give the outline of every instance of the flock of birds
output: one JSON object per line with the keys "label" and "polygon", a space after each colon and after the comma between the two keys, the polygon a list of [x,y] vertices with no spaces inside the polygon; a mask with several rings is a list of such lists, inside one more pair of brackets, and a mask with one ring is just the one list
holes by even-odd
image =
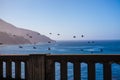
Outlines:
{"label": "flock of birds", "polygon": [[[82,39],[84,36],[85,35],[81,35]],[[58,33],[57,35],[59,36],[61,34]],[[76,38],[76,36],[73,36],[73,38]],[[48,33],[51,35],[52,35],[52,33]]]}
{"label": "flock of birds", "polygon": [[[29,37],[29,38],[33,38],[31,35],[27,34],[25,35]],[[88,41],[88,43],[95,43],[95,41]],[[84,38],[86,36],[82,35],[81,34],[81,38]],[[103,50],[104,49],[100,48],[100,52],[103,52]],[[19,45],[19,48],[23,48],[23,46]],[[33,46],[33,49],[37,49],[37,47]],[[48,50],[51,50],[50,46],[49,48],[48,46]],[[58,33],[57,36],[58,36],[62,35]],[[78,37],[74,35],[73,38],[74,38]],[[53,42],[49,41],[48,41],[49,44]],[[49,33],[49,35],[52,35],[52,33]],[[81,49],[81,51],[84,51],[84,49]],[[39,33],[36,35],[41,35]],[[93,53],[93,51],[90,52]],[[14,34],[13,36],[15,36]]]}

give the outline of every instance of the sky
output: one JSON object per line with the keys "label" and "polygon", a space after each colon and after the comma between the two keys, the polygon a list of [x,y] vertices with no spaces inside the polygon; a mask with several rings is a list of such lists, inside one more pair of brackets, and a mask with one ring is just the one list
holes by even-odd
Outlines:
{"label": "sky", "polygon": [[[0,18],[18,27],[28,29],[39,32],[42,34],[47,36],[55,40],[114,40],[120,40],[120,0],[0,0]],[[60,36],[56,36],[59,32]],[[76,38],[72,38],[75,34]],[[82,39],[81,35],[85,35],[84,36]],[[51,33],[52,33],[52,35],[48,34]]]}

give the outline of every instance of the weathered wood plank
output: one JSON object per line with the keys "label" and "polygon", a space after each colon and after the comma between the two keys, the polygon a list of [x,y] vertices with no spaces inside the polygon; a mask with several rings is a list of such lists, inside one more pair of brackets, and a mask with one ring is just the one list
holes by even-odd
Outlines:
{"label": "weathered wood plank", "polygon": [[67,62],[65,61],[61,61],[61,80],[67,80]]}
{"label": "weathered wood plank", "polygon": [[45,74],[46,78],[45,80],[55,80],[55,62],[52,60],[47,59],[46,62],[46,76]]}
{"label": "weathered wood plank", "polygon": [[111,68],[111,64],[108,62],[103,64],[104,74],[104,80],[112,80],[112,75]]}
{"label": "weathered wood plank", "polygon": [[6,61],[6,76],[9,80],[10,79],[12,78],[12,65],[10,61]]}
{"label": "weathered wood plank", "polygon": [[21,79],[21,62],[20,61],[16,61],[15,64],[15,78],[17,79]]}
{"label": "weathered wood plank", "polygon": [[81,69],[80,62],[74,62],[74,80],[81,80]]}
{"label": "weathered wood plank", "polygon": [[1,54],[0,57],[0,78],[1,80],[3,76],[2,71],[3,69],[1,61],[2,62],[7,62],[6,65],[6,73],[7,79],[10,79],[12,74],[11,67],[11,62],[14,61],[15,61],[15,77],[16,79],[20,79],[21,77],[21,70],[20,62],[25,62],[25,78],[28,80],[55,80],[55,61],[61,63],[61,80],[67,80],[67,62],[73,62],[75,64],[74,67],[74,79],[76,80],[80,80],[80,63],[79,65],[77,61],[79,61],[83,62],[88,63],[88,76],[89,80],[95,80],[95,65],[92,63],[90,62],[100,63],[104,63],[104,67],[103,65],[104,71],[104,80],[110,80],[112,79],[111,70],[111,64],[110,66],[109,62],[119,63],[120,61],[120,55],[116,54],[112,55],[104,55],[99,54],[99,55],[94,54],[90,55],[89,54],[83,55],[53,55],[38,54],[30,55],[7,55]]}
{"label": "weathered wood plank", "polygon": [[88,65],[88,80],[95,80],[96,76],[95,71],[95,64],[91,62],[89,62]]}
{"label": "weathered wood plank", "polygon": [[0,59],[0,79],[4,78],[3,77],[3,63]]}

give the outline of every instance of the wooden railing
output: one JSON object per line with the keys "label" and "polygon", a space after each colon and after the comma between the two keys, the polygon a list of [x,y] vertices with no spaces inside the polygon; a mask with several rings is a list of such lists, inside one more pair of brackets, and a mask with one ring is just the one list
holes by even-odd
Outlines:
{"label": "wooden railing", "polygon": [[[1,55],[0,53],[0,80],[4,79],[11,80],[12,78],[12,66],[13,68],[12,63],[13,61],[15,64],[15,79],[17,80],[21,80],[19,79],[23,80],[21,78],[21,63],[22,61],[25,65],[25,67],[24,67],[26,71],[25,72],[25,78],[27,79],[28,74],[26,73],[28,72],[27,69],[27,62],[29,58],[29,55]],[[3,68],[5,68],[6,70],[6,77],[3,77],[4,73],[3,75]],[[7,66],[3,67],[3,63],[6,63],[6,65]]]}
{"label": "wooden railing", "polygon": [[[80,77],[81,71],[81,67],[80,63],[86,63],[88,66],[88,80],[96,80],[95,65],[96,63],[100,63],[103,64],[103,70],[104,80],[112,80],[112,74],[111,65],[112,63],[116,63],[120,64],[120,55],[93,55],[95,54],[87,55],[63,55],[39,54],[32,54],[28,55],[0,55],[0,80],[2,79],[6,79],[8,80],[13,79],[18,80],[55,80],[55,62],[59,62],[60,64],[60,80],[68,80],[67,73],[67,63],[69,62],[73,63],[74,75],[74,80],[81,80],[81,75]],[[25,78],[23,79],[21,77],[21,62],[24,62],[25,64],[24,69],[25,67]],[[15,78],[12,78],[12,62],[16,63],[15,64]],[[3,77],[3,62],[6,63],[6,77]]]}

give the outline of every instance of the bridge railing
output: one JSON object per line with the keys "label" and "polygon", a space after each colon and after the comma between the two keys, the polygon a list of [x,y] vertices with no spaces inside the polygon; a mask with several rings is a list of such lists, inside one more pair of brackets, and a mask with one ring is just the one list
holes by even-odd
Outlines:
{"label": "bridge railing", "polygon": [[[19,79],[17,80],[22,79],[21,76],[22,75],[21,70],[21,63],[22,61],[25,65],[25,67],[24,67],[26,71],[25,72],[25,77],[27,80],[27,71],[28,73],[27,69],[27,65],[26,65],[28,60],[28,56],[30,55],[4,55],[0,54],[0,80],[3,79],[12,79],[12,71],[13,73],[12,69],[13,67],[12,63],[16,64],[15,65],[14,70],[15,68],[15,79]],[[3,66],[5,63],[6,65],[3,67]],[[6,77],[2,76],[5,75],[6,75]],[[4,74],[5,73],[7,74]]]}
{"label": "bridge railing", "polygon": [[[103,55],[99,54],[99,55],[94,54],[78,55],[63,55],[45,54],[31,54],[29,55],[0,55],[0,79],[11,79],[22,80],[21,75],[21,62],[24,62],[25,66],[25,76],[24,80],[55,80],[55,63],[58,62],[60,63],[60,80],[68,80],[67,72],[68,66],[67,68],[67,63],[69,62],[73,63],[74,79],[75,80],[81,80],[81,63],[83,63],[83,62],[87,64],[88,80],[96,80],[95,64],[98,63],[104,64],[103,65],[103,76],[104,80],[112,80],[112,75],[111,64],[114,63],[120,64],[120,55],[116,54],[112,55]],[[15,76],[16,77],[12,78],[12,62],[16,63],[15,64]],[[3,77],[3,62],[7,63],[6,64],[6,77]]]}

